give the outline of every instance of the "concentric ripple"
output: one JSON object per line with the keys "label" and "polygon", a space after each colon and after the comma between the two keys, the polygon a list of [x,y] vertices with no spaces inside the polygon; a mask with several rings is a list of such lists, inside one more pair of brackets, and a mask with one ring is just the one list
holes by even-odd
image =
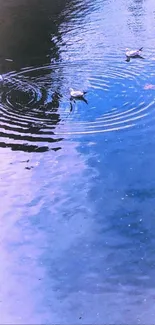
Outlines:
{"label": "concentric ripple", "polygon": [[[44,69],[40,68],[38,73],[35,72],[39,70],[31,69],[16,73],[11,73],[4,76],[4,80],[1,86],[0,125],[0,138],[1,136],[0,146],[5,147],[10,147],[14,150],[21,150],[30,152],[33,151],[46,151],[50,149],[57,150],[61,148],[61,141],[63,138],[55,135],[55,129],[61,120],[59,110],[59,106],[61,98],[57,90],[51,87],[52,82],[49,78],[49,68],[48,73]],[[42,75],[45,78],[42,80]]]}
{"label": "concentric ripple", "polygon": [[135,61],[132,66],[126,64],[119,59],[121,58],[116,58],[115,64],[111,63],[111,66],[108,59],[105,63],[101,61],[96,64],[93,62],[85,63],[76,65],[76,72],[72,64],[68,73],[72,76],[71,80],[74,80],[74,74],[78,75],[79,81],[76,82],[77,88],[80,88],[82,77],[84,74],[88,91],[87,97],[88,101],[88,106],[83,103],[77,103],[75,107],[76,109],[69,117],[67,121],[63,126],[59,134],[68,134],[72,135],[81,134],[88,134],[109,132],[132,128],[133,127],[149,127],[151,123],[154,123],[154,92],[146,93],[144,85],[146,84],[147,76],[145,69],[144,63]]}
{"label": "concentric ripple", "polygon": [[[43,152],[50,149],[59,150],[65,135],[70,135],[74,136],[82,134],[88,134],[110,132],[148,124],[154,122],[154,97],[152,91],[147,93],[144,86],[146,82],[145,78],[146,74],[140,63],[139,66],[135,64],[131,69],[129,65],[124,68],[124,64],[118,63],[114,66],[103,65],[102,62],[97,62],[95,68],[93,61],[85,62],[73,62],[70,64],[62,64],[24,69],[19,72],[12,72],[3,76],[3,82],[1,83],[0,126],[0,147],[9,147],[13,150],[21,150],[30,152],[35,151]],[[82,101],[71,102],[69,94],[69,87],[74,85],[75,88],[85,88],[88,92],[86,96],[89,105]]]}

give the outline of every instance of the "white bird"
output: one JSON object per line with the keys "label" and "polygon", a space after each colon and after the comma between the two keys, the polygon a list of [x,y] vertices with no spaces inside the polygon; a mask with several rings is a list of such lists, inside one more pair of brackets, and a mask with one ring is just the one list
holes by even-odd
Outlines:
{"label": "white bird", "polygon": [[134,58],[140,56],[141,56],[141,54],[143,47],[137,50],[129,50],[127,47],[126,52],[126,56],[129,58]]}
{"label": "white bird", "polygon": [[86,91],[74,90],[72,88],[68,89],[70,90],[70,96],[73,98],[79,98],[83,97],[86,93]]}

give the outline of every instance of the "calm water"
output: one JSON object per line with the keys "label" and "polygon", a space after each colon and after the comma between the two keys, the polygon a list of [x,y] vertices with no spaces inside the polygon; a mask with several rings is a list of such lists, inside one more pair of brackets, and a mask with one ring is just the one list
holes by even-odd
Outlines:
{"label": "calm water", "polygon": [[[0,0],[1,9],[0,14],[0,72],[3,77],[0,87],[0,191],[1,203],[0,238],[0,323],[9,324],[153,324],[155,317],[155,169],[155,51],[154,47],[155,31],[155,0],[73,0],[52,1],[22,0],[6,1]],[[73,103],[72,112],[69,94],[69,87],[87,90],[87,103],[80,101]],[[135,48],[144,46],[143,58],[126,62],[124,53],[126,47]]]}

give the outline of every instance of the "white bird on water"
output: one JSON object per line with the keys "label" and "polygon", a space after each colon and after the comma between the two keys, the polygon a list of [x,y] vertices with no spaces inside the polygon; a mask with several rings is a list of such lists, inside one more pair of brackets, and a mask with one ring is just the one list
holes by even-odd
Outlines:
{"label": "white bird on water", "polygon": [[72,88],[68,89],[70,90],[70,96],[73,98],[80,98],[84,97],[84,96],[86,93],[86,91],[74,90]]}
{"label": "white bird on water", "polygon": [[141,56],[141,54],[143,47],[137,50],[129,50],[127,47],[126,52],[126,56],[129,58],[133,58]]}

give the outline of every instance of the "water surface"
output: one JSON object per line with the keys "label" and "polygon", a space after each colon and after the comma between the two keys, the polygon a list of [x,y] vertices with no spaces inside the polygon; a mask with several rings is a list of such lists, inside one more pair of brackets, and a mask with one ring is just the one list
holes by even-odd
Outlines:
{"label": "water surface", "polygon": [[[0,177],[1,215],[0,222],[1,236],[0,265],[0,322],[6,324],[153,324],[155,317],[154,299],[155,237],[154,209],[155,205],[154,149],[155,141],[155,54],[154,50],[155,22],[155,1],[132,0],[62,1],[16,1],[1,1],[0,58],[0,68],[3,79],[0,90]],[[69,87],[86,90],[87,104],[82,101],[70,103]],[[125,48],[143,47],[143,59],[125,61]]]}

